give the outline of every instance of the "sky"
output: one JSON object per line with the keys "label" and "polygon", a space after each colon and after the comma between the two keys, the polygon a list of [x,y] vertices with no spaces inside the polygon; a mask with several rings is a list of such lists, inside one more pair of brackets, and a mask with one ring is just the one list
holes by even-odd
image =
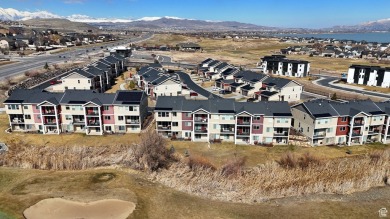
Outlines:
{"label": "sky", "polygon": [[24,11],[34,11],[45,10],[63,16],[68,16],[74,14],[80,14],[100,18],[125,18],[136,19],[144,17],[154,17],[171,16],[192,19],[220,21],[235,21],[273,27],[289,27],[318,28],[331,27],[337,25],[353,25],[376,20],[390,18],[390,0],[334,0],[0,0],[0,8],[13,8]]}

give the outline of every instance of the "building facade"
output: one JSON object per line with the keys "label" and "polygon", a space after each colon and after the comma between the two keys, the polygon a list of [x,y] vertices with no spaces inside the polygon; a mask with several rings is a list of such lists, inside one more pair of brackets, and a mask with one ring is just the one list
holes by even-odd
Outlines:
{"label": "building facade", "polygon": [[171,97],[163,96],[158,98],[154,114],[156,121],[156,130],[165,137],[178,138],[187,140],[207,142],[212,141],[222,141],[233,142],[236,144],[288,144],[289,132],[291,122],[291,113],[287,102],[263,102],[255,103],[239,102],[229,99],[217,99],[211,98],[207,100],[190,100],[183,97]]}
{"label": "building facade", "polygon": [[353,65],[348,69],[347,82],[348,83],[353,84],[357,84],[371,86],[376,86],[385,88],[389,88],[390,86],[390,68],[382,68],[378,66]]}
{"label": "building facade", "polygon": [[309,139],[311,144],[315,146],[320,145],[352,145],[376,142],[389,143],[390,141],[389,122],[390,102],[384,102],[378,103],[367,100],[363,101],[339,102],[320,99],[303,103],[293,106],[291,110],[293,117],[293,128],[299,131]]}
{"label": "building facade", "polygon": [[101,135],[105,133],[138,133],[141,131],[143,122],[147,115],[147,95],[141,91],[118,91],[117,93],[109,94],[99,93],[86,90],[68,90],[62,93],[51,93],[38,90],[15,90],[8,99],[4,102],[8,116],[11,131],[32,132],[46,134],[75,133],[84,133],[88,135]]}
{"label": "building facade", "polygon": [[282,55],[273,55],[271,56],[265,56],[260,60],[262,60],[260,64],[259,65],[263,72],[266,73],[285,76],[296,77],[305,77],[309,75],[310,73],[310,62],[301,60],[291,60],[286,58],[286,56]]}

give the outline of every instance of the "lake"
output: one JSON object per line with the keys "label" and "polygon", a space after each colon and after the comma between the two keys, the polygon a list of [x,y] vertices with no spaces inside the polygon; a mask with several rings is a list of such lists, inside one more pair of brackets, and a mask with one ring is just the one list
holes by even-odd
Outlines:
{"label": "lake", "polygon": [[364,40],[368,42],[369,42],[390,43],[390,32],[374,32],[370,33],[336,33],[316,34],[280,34],[276,36],[283,36],[304,37],[325,38],[332,38],[340,40],[351,40],[360,41]]}

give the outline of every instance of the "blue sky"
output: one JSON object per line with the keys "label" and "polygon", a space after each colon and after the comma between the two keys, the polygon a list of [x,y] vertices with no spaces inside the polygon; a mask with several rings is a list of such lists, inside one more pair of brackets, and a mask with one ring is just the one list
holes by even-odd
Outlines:
{"label": "blue sky", "polygon": [[93,17],[126,18],[138,18],[150,16],[171,16],[195,19],[223,21],[236,21],[250,23],[267,26],[286,27],[302,27],[315,28],[330,27],[336,25],[352,25],[364,22],[387,18],[390,18],[390,0],[322,0],[289,0],[0,0],[0,7],[5,8],[14,8],[20,10],[32,11],[45,10],[63,16],[75,14],[81,14]]}

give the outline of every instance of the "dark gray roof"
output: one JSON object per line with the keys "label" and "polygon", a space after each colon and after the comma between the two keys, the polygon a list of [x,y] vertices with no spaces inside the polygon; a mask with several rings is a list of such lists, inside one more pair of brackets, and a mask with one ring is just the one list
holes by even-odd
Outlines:
{"label": "dark gray roof", "polygon": [[272,101],[262,102],[236,102],[232,99],[220,99],[198,100],[188,100],[183,97],[179,96],[175,97],[167,96],[159,96],[157,100],[156,106],[155,110],[165,111],[163,110],[172,111],[176,111],[193,112],[202,109],[212,113],[237,114],[245,112],[255,115],[276,116],[291,116],[291,112],[288,103],[283,101],[279,102]]}
{"label": "dark gray roof", "polygon": [[265,83],[269,86],[275,86],[277,88],[281,88],[285,86],[293,80],[291,80],[283,78],[269,77],[267,78],[262,82]]}
{"label": "dark gray roof", "polygon": [[267,75],[261,73],[257,73],[252,71],[240,71],[233,76],[236,78],[240,78],[245,81],[256,82],[262,81],[263,79],[267,77]]}
{"label": "dark gray roof", "polygon": [[270,97],[278,93],[279,92],[274,91],[270,92],[272,91],[263,91],[259,94],[262,96]]}
{"label": "dark gray roof", "polygon": [[209,68],[211,66],[213,66],[217,64],[221,62],[217,60],[213,60],[212,62],[208,63]]}
{"label": "dark gray roof", "polygon": [[238,72],[238,69],[232,68],[228,68],[221,73],[223,76],[227,76],[232,74],[236,72],[237,70]]}
{"label": "dark gray roof", "polygon": [[341,102],[322,99],[310,101],[298,105],[293,107],[306,112],[316,118],[326,117],[343,116],[354,116],[362,112],[371,115],[375,115],[386,114],[387,104],[385,103],[376,103],[370,100],[359,100],[347,102]]}
{"label": "dark gray roof", "polygon": [[229,65],[229,64],[225,62],[221,62],[223,63],[218,64],[215,68],[221,69]]}
{"label": "dark gray roof", "polygon": [[91,90],[67,90],[62,93],[53,93],[47,92],[43,90],[37,89],[18,89],[13,91],[11,95],[4,103],[8,103],[37,104],[47,101],[56,104],[74,104],[81,105],[86,103],[91,102],[95,103],[99,105],[122,104],[139,104],[143,98],[146,98],[146,94],[142,91],[118,91],[115,93],[98,93]]}
{"label": "dark gray roof", "polygon": [[212,61],[214,60],[210,58],[208,58],[200,63],[202,64],[202,65]]}
{"label": "dark gray roof", "polygon": [[253,87],[248,84],[246,85],[241,87],[241,89],[246,90],[251,90],[255,88]]}

